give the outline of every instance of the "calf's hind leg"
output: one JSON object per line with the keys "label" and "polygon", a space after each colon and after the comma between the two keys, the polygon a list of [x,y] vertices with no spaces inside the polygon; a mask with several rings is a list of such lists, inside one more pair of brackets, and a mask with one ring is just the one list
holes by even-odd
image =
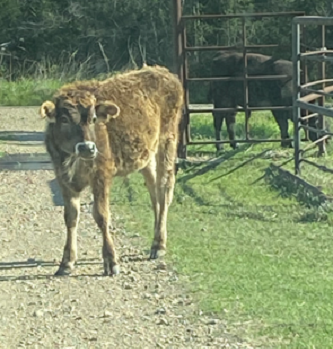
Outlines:
{"label": "calf's hind leg", "polygon": [[64,203],[64,218],[67,229],[67,240],[64,248],[62,260],[61,264],[58,270],[55,274],[57,276],[64,275],[68,275],[74,267],[74,265],[77,259],[77,231],[79,219],[80,207],[80,198],[79,193],[73,192],[66,188],[62,188],[62,192]]}
{"label": "calf's hind leg", "polygon": [[159,204],[157,200],[157,196],[156,175],[156,161],[155,157],[154,157],[147,167],[143,169],[140,171],[142,174],[145,180],[146,185],[149,192],[152,206],[154,213],[154,228],[156,232],[159,214]]}
{"label": "calf's hind leg", "polygon": [[155,259],[164,255],[166,250],[167,234],[167,221],[168,209],[173,199],[175,181],[174,164],[176,155],[177,141],[176,130],[169,138],[159,145],[157,157],[156,182],[157,190],[157,200],[159,209],[157,217],[157,222],[155,225],[155,231],[154,238],[151,249],[150,258]]}

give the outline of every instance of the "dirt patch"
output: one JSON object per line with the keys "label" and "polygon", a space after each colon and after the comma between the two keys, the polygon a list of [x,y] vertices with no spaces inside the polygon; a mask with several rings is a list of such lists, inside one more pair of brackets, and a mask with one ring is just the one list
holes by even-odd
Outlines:
{"label": "dirt patch", "polygon": [[[122,348],[252,348],[248,345],[239,343],[238,339],[228,334],[227,326],[223,321],[200,315],[199,310],[183,287],[184,281],[171,266],[162,261],[148,261],[142,240],[122,230],[117,223],[119,217],[113,215],[116,245],[121,258],[122,273],[114,278],[102,276],[101,246],[102,242],[101,235],[91,216],[89,204],[91,200],[89,192],[83,194],[79,234],[79,264],[72,277],[57,278],[53,277],[61,258],[65,237],[62,208],[52,171],[0,171],[0,284],[1,288],[0,307],[0,348],[114,348],[118,346]],[[20,131],[34,130],[39,131],[43,128],[43,122],[32,121],[35,113],[13,107],[8,129]],[[24,143],[11,148],[17,153],[28,152]],[[0,109],[0,115],[4,115],[4,111]]]}

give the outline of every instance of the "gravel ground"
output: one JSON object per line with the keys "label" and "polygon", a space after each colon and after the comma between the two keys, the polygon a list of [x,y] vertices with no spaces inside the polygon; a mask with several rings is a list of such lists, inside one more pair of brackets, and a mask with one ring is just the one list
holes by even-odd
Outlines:
{"label": "gravel ground", "polygon": [[[49,184],[54,178],[53,171],[0,171],[0,178],[0,334],[0,348],[124,348],[253,348],[228,333],[228,329],[223,320],[203,316],[183,286],[185,282],[171,266],[162,261],[147,261],[146,248],[138,237],[134,238],[120,228],[116,229],[115,238],[121,261],[122,274],[113,278],[102,276],[101,246],[102,242],[100,234],[91,216],[89,205],[90,197],[86,192],[83,200],[79,234],[79,264],[72,276],[57,278],[53,277],[61,258],[65,235],[61,206],[54,206]],[[36,114],[37,108],[0,108],[0,119],[8,121],[1,123],[0,132],[9,131],[42,132],[44,125]],[[0,152],[15,153],[46,152],[41,144],[32,146],[22,142],[9,142],[0,146]],[[113,219],[116,227],[118,217],[114,215]]]}

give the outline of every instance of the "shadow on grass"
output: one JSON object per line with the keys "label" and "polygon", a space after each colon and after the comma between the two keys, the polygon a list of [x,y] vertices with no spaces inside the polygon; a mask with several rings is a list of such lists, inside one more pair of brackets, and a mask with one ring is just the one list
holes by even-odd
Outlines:
{"label": "shadow on grass", "polygon": [[275,190],[278,191],[279,195],[284,198],[296,198],[297,201],[307,209],[298,219],[297,222],[308,223],[323,221],[327,221],[328,217],[328,213],[332,212],[332,199],[328,197],[316,187],[313,186],[302,179],[291,174],[290,172],[283,170],[279,167],[270,165],[265,171],[264,177],[266,182]]}
{"label": "shadow on grass", "polygon": [[[195,201],[197,205],[202,206],[211,206],[211,204],[203,199],[201,196],[196,193],[192,186],[188,184],[189,180],[196,177],[201,176],[212,170],[213,170],[223,162],[226,161],[234,156],[239,152],[245,148],[247,148],[251,145],[244,145],[243,149],[240,148],[234,151],[229,152],[227,156],[219,158],[216,160],[209,162],[206,166],[202,167],[194,172],[179,179],[177,183],[182,188],[183,192],[189,196]],[[254,155],[248,159],[239,164],[225,173],[208,181],[207,185],[208,184],[218,179],[229,175],[233,173],[247,165],[258,158],[263,158],[261,157],[271,150],[267,149],[258,154]],[[239,218],[245,217],[250,218],[256,216],[260,220],[267,220],[261,215],[257,215],[252,212],[244,212],[244,216],[243,213],[232,213]],[[227,200],[230,204],[228,205],[221,205],[221,207],[226,207],[230,208],[230,205],[237,207],[239,206],[237,202],[235,202],[233,198],[227,196]],[[219,186],[220,191],[222,196],[226,197],[227,194],[225,190]],[[195,166],[195,165],[191,167],[192,172]],[[240,206],[242,206],[241,202]]]}
{"label": "shadow on grass", "polygon": [[221,178],[227,176],[255,160],[260,158],[269,151],[272,149],[267,149],[262,152],[250,158],[238,165],[233,168],[227,172],[221,175],[210,180],[209,182],[211,182]]}
{"label": "shadow on grass", "polygon": [[321,195],[317,193],[310,193],[308,188],[307,188],[298,181],[296,175],[293,181],[290,176],[286,176],[274,168],[268,167],[265,171],[265,178],[267,183],[273,188],[278,191],[280,196],[284,198],[289,198],[294,197],[302,204],[309,208],[314,207],[318,207],[322,205],[326,202],[326,198],[324,194]]}
{"label": "shadow on grass", "polygon": [[[236,149],[225,153],[224,155],[220,157],[215,160],[209,161],[209,163],[203,167],[191,174],[184,176],[177,181],[181,184],[186,182],[195,177],[204,175],[217,167],[223,162],[228,161],[226,160],[230,159],[239,153],[242,152],[247,149],[252,145],[248,144],[245,144],[240,146]],[[182,163],[180,163],[180,168],[182,168],[185,170],[189,170],[185,162]],[[191,169],[193,169],[193,165]]]}

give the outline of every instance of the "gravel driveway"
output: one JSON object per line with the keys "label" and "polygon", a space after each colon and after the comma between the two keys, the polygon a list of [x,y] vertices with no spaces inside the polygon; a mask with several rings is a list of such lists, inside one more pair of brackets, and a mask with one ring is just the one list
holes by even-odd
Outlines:
{"label": "gravel driveway", "polygon": [[[57,278],[53,277],[60,260],[65,237],[65,228],[62,215],[61,197],[57,194],[53,172],[49,170],[14,171],[2,170],[0,176],[0,348],[129,348],[252,348],[228,333],[226,325],[223,320],[202,316],[183,286],[187,281],[178,276],[171,266],[162,261],[148,261],[145,249],[149,248],[138,237],[134,238],[117,226],[117,216],[112,217],[116,228],[116,243],[121,259],[122,274],[114,278],[102,276],[103,269],[101,257],[102,239],[89,211],[90,195],[85,195],[82,206],[79,234],[79,264],[72,276]],[[37,108],[0,108],[0,138],[7,137],[8,141],[0,141],[0,152],[4,155],[26,153],[46,153],[41,141],[44,124],[37,115]],[[4,131],[23,131],[27,134],[7,136]]]}

